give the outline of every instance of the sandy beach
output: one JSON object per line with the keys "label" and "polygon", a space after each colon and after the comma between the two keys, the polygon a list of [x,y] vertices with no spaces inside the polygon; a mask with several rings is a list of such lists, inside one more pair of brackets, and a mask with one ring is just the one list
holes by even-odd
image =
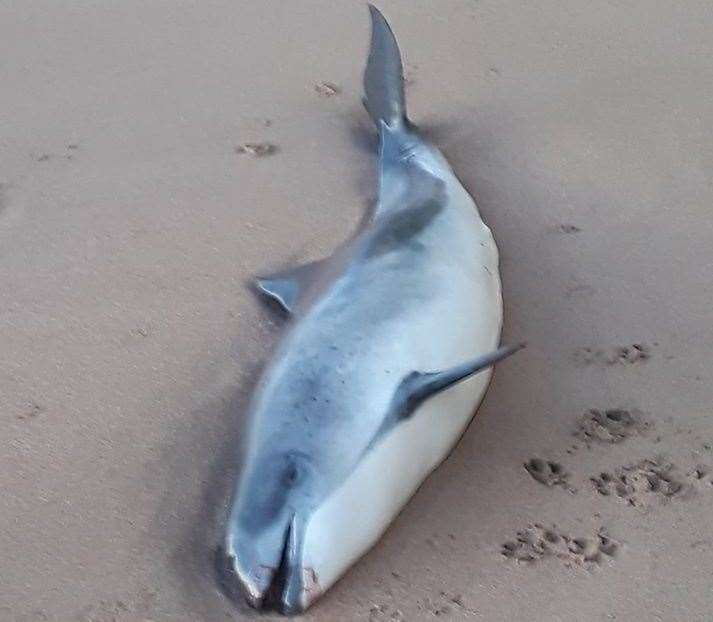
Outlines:
{"label": "sandy beach", "polygon": [[[367,6],[358,1],[66,2],[8,0],[0,6],[0,450],[0,622],[207,622],[280,619],[231,604],[215,587],[212,561],[252,383],[280,333],[282,320],[263,306],[248,286],[251,275],[325,255],[352,232],[376,192],[373,135],[360,100],[369,29]],[[713,63],[713,6],[710,2],[462,0],[423,1],[385,0],[379,4],[396,31],[404,55],[410,115],[443,151],[477,202],[500,247],[505,309],[504,341],[528,340],[529,348],[501,365],[472,425],[450,458],[431,476],[375,548],[301,619],[313,621],[705,622],[713,619],[713,386],[709,353],[713,347]]]}

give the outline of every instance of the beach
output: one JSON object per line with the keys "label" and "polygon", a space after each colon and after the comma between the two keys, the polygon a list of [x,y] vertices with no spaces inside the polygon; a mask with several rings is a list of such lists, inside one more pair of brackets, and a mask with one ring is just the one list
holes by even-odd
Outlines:
{"label": "beach", "polygon": [[[0,620],[11,622],[210,622],[281,618],[232,603],[216,588],[212,557],[234,477],[250,392],[285,323],[259,300],[249,283],[254,275],[325,256],[353,232],[376,194],[375,135],[360,100],[370,27],[365,3],[344,0],[97,3],[7,0],[0,8],[0,411],[3,433],[0,437]],[[491,622],[700,621],[712,620],[713,386],[711,381],[713,238],[713,7],[709,2],[462,0],[423,1],[389,0],[378,4],[394,28],[403,53],[410,117],[445,154],[493,231],[499,247],[505,311],[504,343],[528,342],[527,349],[498,366],[483,404],[456,450],[424,484],[377,545],[301,619],[317,622],[467,620]]]}

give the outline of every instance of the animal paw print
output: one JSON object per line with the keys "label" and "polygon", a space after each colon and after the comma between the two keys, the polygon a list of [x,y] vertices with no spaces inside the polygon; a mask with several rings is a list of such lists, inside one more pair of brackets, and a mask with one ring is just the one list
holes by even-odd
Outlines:
{"label": "animal paw print", "polygon": [[247,155],[251,157],[258,158],[268,157],[277,153],[279,149],[276,145],[268,142],[263,142],[259,143],[245,143],[234,148],[236,154]]}
{"label": "animal paw print", "polygon": [[713,487],[713,475],[710,468],[704,465],[698,465],[691,469],[686,475],[688,481],[695,487],[705,486],[706,487]]}
{"label": "animal paw print", "polygon": [[470,614],[477,614],[477,611],[472,608],[467,604],[465,599],[462,594],[450,594],[446,592],[441,592],[440,595],[443,600],[451,605],[456,609]]}
{"label": "animal paw print", "polygon": [[391,610],[389,606],[381,604],[383,605],[375,605],[371,607],[369,614],[369,622],[401,622],[404,620],[403,613],[397,609]]}
{"label": "animal paw print", "polygon": [[575,538],[569,541],[569,546],[570,554],[575,562],[580,563],[591,562],[599,564],[603,561],[604,557],[615,557],[619,545],[604,532],[600,531],[594,537],[586,538]]}
{"label": "animal paw print", "polygon": [[330,98],[340,94],[342,89],[337,85],[331,82],[321,82],[314,85],[314,89],[317,94],[322,97],[326,98]]}
{"label": "animal paw print", "polygon": [[581,348],[575,352],[575,360],[582,365],[591,365],[596,364],[602,366],[611,366],[620,364],[627,365],[632,365],[642,363],[651,358],[651,347],[643,343],[637,343],[629,345],[606,348],[595,348],[587,347]]}
{"label": "animal paw print", "polygon": [[[681,496],[685,491],[687,486],[676,478],[674,465],[657,459],[647,459],[640,462],[617,469],[614,473],[603,472],[597,477],[590,478],[598,493],[604,496],[615,496],[622,499],[630,506],[639,507],[649,504],[654,499],[665,501],[677,496]],[[696,471],[703,479],[703,471]]]}
{"label": "animal paw print", "polygon": [[500,551],[504,557],[520,562],[535,562],[548,557],[557,558],[568,566],[594,564],[599,564],[607,557],[614,557],[619,545],[602,530],[598,532],[592,537],[578,537],[574,538],[561,532],[554,526],[547,528],[540,524],[534,524],[518,532],[515,540],[504,543]]}
{"label": "animal paw print", "polygon": [[574,435],[588,444],[592,442],[615,444],[622,442],[634,434],[645,432],[651,425],[643,420],[641,411],[622,409],[609,409],[605,410],[591,409],[581,417]]}
{"label": "animal paw print", "polygon": [[502,545],[501,552],[503,556],[521,562],[532,562],[540,560],[549,555],[556,555],[567,552],[562,548],[563,540],[556,528],[548,529],[539,524],[535,524],[517,532],[515,540],[506,542]]}
{"label": "animal paw print", "polygon": [[537,458],[532,458],[523,465],[526,470],[534,480],[548,487],[559,486],[564,488],[570,492],[575,492],[574,488],[571,487],[568,481],[569,473],[558,463]]}
{"label": "animal paw print", "polygon": [[466,605],[463,595],[459,594],[451,594],[441,591],[438,599],[425,598],[422,605],[419,603],[419,608],[424,610],[436,617],[442,617],[443,619],[450,620],[454,612],[459,611],[471,614],[477,614],[475,610]]}
{"label": "animal paw print", "polygon": [[570,234],[578,233],[582,231],[580,227],[569,223],[562,223],[555,228],[556,231],[561,233]]}

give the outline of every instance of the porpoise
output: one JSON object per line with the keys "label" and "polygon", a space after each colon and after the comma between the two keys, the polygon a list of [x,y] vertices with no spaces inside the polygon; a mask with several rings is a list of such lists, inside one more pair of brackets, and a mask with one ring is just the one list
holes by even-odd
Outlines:
{"label": "porpoise", "polygon": [[377,204],[360,230],[327,258],[256,280],[260,291],[280,304],[289,316],[285,332],[256,387],[250,406],[244,464],[233,493],[223,541],[216,557],[224,590],[243,594],[254,608],[274,607],[289,615],[304,611],[374,544],[428,475],[446,458],[471,420],[490,380],[491,366],[521,347],[498,347],[503,320],[497,247],[475,204],[441,153],[421,136],[406,114],[402,64],[395,37],[381,13],[370,5],[372,28],[370,51],[364,77],[364,104],[379,133]]}

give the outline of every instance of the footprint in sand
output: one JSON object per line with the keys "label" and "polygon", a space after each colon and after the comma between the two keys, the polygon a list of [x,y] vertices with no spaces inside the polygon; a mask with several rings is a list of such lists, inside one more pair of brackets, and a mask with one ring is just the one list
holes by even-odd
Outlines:
{"label": "footprint in sand", "polygon": [[629,345],[623,345],[604,348],[582,347],[575,351],[574,357],[576,362],[581,366],[597,365],[603,367],[618,365],[635,365],[643,363],[650,359],[652,355],[652,347],[644,343],[636,343]]}
{"label": "footprint in sand", "polygon": [[702,465],[697,465],[688,471],[686,475],[687,481],[695,488],[705,487],[709,488],[713,487],[713,479],[711,470],[708,466]]}
{"label": "footprint in sand", "polygon": [[33,400],[29,400],[22,409],[21,412],[16,415],[17,419],[22,421],[34,419],[36,418],[45,412],[45,407],[38,403]]}
{"label": "footprint in sand", "polygon": [[620,499],[633,507],[646,507],[658,502],[665,503],[673,499],[686,499],[702,488],[710,489],[713,484],[708,466],[699,465],[691,469],[684,475],[680,475],[675,465],[660,458],[650,458],[609,471],[605,471],[590,479],[596,490],[601,496],[612,496]]}
{"label": "footprint in sand", "polygon": [[530,476],[536,481],[548,487],[559,486],[573,493],[576,490],[570,485],[568,480],[570,475],[560,463],[537,458],[532,458],[523,465]]}
{"label": "footprint in sand", "polygon": [[578,226],[571,224],[561,224],[554,228],[558,233],[573,234],[578,233],[582,231]]}
{"label": "footprint in sand", "polygon": [[530,563],[540,561],[547,558],[555,558],[565,563],[568,567],[577,566],[599,565],[607,558],[612,558],[616,555],[619,545],[602,530],[590,537],[572,537],[562,532],[554,525],[547,529],[541,524],[535,523],[518,532],[515,540],[505,542],[501,548],[501,552],[504,557],[520,562]]}
{"label": "footprint in sand", "polygon": [[645,420],[641,412],[635,409],[617,409],[602,410],[591,409],[580,418],[573,436],[583,441],[589,447],[592,442],[607,444],[621,443],[633,435],[645,433],[650,427],[650,423]]}
{"label": "footprint in sand", "polygon": [[337,85],[333,83],[329,82],[321,82],[314,85],[314,89],[317,94],[322,97],[326,98],[330,98],[340,94],[342,89]]}
{"label": "footprint in sand", "polygon": [[242,155],[246,155],[257,158],[261,158],[273,155],[278,152],[278,147],[272,143],[266,142],[262,142],[260,143],[247,143],[235,147],[235,153]]}
{"label": "footprint in sand", "polygon": [[50,153],[43,153],[37,156],[33,156],[37,162],[46,162],[56,157],[61,157],[67,160],[72,160],[75,154],[79,149],[79,145],[73,143],[67,145],[65,149],[65,153],[57,155]]}
{"label": "footprint in sand", "polygon": [[466,604],[464,597],[460,594],[451,594],[442,590],[437,599],[425,598],[422,603],[419,603],[419,608],[427,612],[433,616],[449,620],[453,619],[453,615],[460,611],[469,614],[476,614],[476,611]]}
{"label": "footprint in sand", "polygon": [[369,613],[369,622],[400,622],[404,620],[402,612],[397,609],[393,609],[387,605],[375,605],[370,608]]}

